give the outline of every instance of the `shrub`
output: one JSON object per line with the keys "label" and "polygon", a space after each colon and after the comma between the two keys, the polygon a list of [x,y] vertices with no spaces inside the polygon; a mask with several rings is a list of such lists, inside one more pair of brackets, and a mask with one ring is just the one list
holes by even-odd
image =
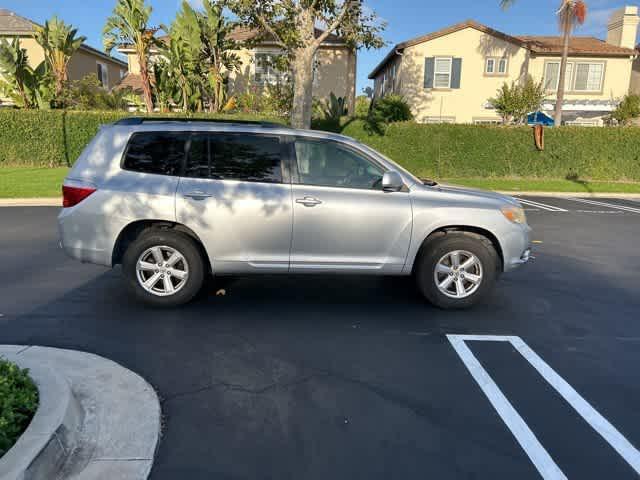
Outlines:
{"label": "shrub", "polygon": [[385,154],[420,177],[519,177],[564,178],[572,171],[582,179],[601,180],[627,180],[640,181],[640,128],[601,128],[567,127],[546,129],[546,149],[542,152],[535,151],[531,129],[527,127],[479,126],[474,125],[420,124],[411,122],[395,123],[389,125],[384,136],[369,134],[364,121],[356,120],[346,125],[342,133],[358,140]]}
{"label": "shrub", "polygon": [[[31,166],[48,167],[72,165],[89,141],[96,135],[100,126],[133,115],[122,111],[70,111],[54,110],[50,111],[1,109],[0,114],[0,166]],[[161,113],[161,117],[223,118],[233,120],[259,120],[286,123],[281,117],[246,113],[226,114],[187,114]]]}
{"label": "shrub", "polygon": [[640,95],[636,94],[627,94],[618,105],[616,109],[611,114],[611,118],[617,121],[621,125],[627,125],[632,119],[640,117]]}
{"label": "shrub", "polygon": [[0,458],[8,451],[27,427],[37,409],[38,403],[38,392],[35,385],[28,375],[28,371],[21,369],[14,364],[0,358]]}
{"label": "shrub", "polygon": [[489,99],[489,103],[494,107],[503,120],[505,124],[513,123],[518,124],[522,124],[526,122],[526,116],[530,113],[540,110],[542,104],[546,96],[544,86],[542,81],[536,83],[531,76],[528,75],[524,83],[511,82],[511,86],[505,82],[498,90],[495,98]]}
{"label": "shrub", "polygon": [[403,97],[396,95],[389,95],[376,100],[374,100],[369,112],[365,126],[368,132],[374,134],[384,134],[389,123],[398,122],[413,120],[413,116],[408,104]]}
{"label": "shrub", "polygon": [[377,119],[386,123],[409,121],[413,119],[410,107],[404,98],[398,95],[388,95],[374,102],[371,113]]}
{"label": "shrub", "polygon": [[369,114],[371,103],[371,99],[365,95],[361,95],[356,98],[355,107],[355,111],[354,113],[356,118],[366,118]]}

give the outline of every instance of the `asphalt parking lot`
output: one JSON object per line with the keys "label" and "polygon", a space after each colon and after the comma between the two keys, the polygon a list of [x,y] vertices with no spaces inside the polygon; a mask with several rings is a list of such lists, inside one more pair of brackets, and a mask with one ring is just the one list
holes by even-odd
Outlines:
{"label": "asphalt parking lot", "polygon": [[580,478],[637,478],[640,471],[640,312],[640,200],[521,197],[534,231],[534,262],[503,278],[488,304],[467,312],[445,312],[432,308],[417,295],[410,279],[347,277],[255,277],[225,282],[226,296],[216,296],[214,286],[196,302],[178,310],[151,310],[136,303],[125,294],[118,272],[69,260],[57,247],[56,207],[0,208],[0,343],[35,344],[88,351],[113,359],[140,374],[156,387],[162,399],[164,431],[151,479],[339,479]]}

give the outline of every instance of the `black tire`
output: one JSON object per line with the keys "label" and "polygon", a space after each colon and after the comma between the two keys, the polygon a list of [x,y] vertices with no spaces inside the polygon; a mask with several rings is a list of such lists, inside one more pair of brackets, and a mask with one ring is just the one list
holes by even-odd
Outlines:
{"label": "black tire", "polygon": [[[205,264],[201,254],[195,242],[185,234],[171,230],[157,229],[150,229],[143,232],[126,249],[122,263],[123,272],[129,288],[136,298],[150,305],[158,307],[172,307],[184,304],[192,300],[201,289],[205,275]],[[149,292],[141,285],[138,279],[136,267],[139,257],[149,249],[156,246],[166,246],[177,250],[185,259],[188,266],[188,276],[185,283],[176,293],[166,296],[159,296]]]}
{"label": "black tire", "polygon": [[[436,235],[423,246],[416,262],[415,275],[418,289],[429,302],[442,309],[462,309],[469,308],[483,301],[492,291],[499,274],[501,263],[499,256],[490,240],[485,237],[471,232],[451,231]],[[469,252],[478,258],[482,267],[482,279],[476,290],[468,296],[463,298],[453,298],[440,291],[434,277],[436,267],[439,261],[447,254],[459,250]]]}

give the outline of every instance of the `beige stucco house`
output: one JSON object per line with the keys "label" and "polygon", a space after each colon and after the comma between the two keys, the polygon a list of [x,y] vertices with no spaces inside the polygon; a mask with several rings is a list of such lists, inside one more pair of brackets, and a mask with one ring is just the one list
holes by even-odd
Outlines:
{"label": "beige stucco house", "polygon": [[[127,72],[127,63],[112,57],[84,43],[72,57],[68,66],[68,75],[70,80],[79,80],[90,74],[96,74],[106,88],[112,88],[124,78]],[[5,9],[0,9],[0,37],[10,40],[16,37],[20,38],[20,46],[27,51],[30,65],[34,68],[44,60],[44,51],[33,38],[34,27],[36,23],[13,12]],[[6,105],[9,100],[0,98],[1,103]]]}
{"label": "beige stucco house", "polygon": [[[537,81],[543,80],[549,94],[542,110],[549,114],[554,111],[562,44],[561,37],[545,36],[511,36],[470,20],[435,32],[397,44],[368,77],[374,80],[374,96],[378,97],[391,93],[402,95],[409,102],[417,121],[428,123],[474,123],[479,124],[500,123],[501,119],[488,102],[504,82],[521,81],[529,74]],[[632,65],[637,56],[634,46],[639,22],[637,7],[626,7],[613,13],[609,24],[606,42],[593,37],[574,36],[571,41],[563,115],[567,124],[600,125],[622,97],[629,92],[632,82]]]}
{"label": "beige stucco house", "polygon": [[[336,96],[345,98],[350,112],[354,111],[355,106],[356,72],[356,51],[335,35],[330,35],[321,45],[316,55],[314,69],[313,96],[319,99],[327,99],[332,91]],[[267,37],[255,46],[240,49],[236,52],[241,60],[241,70],[230,75],[230,92],[239,93],[251,86],[261,87],[279,82],[288,81],[287,74],[273,68],[272,57],[283,54],[277,44]],[[120,87],[130,87],[137,91],[141,91],[140,68],[134,50],[129,46],[123,45],[118,48],[119,52],[127,56],[128,60],[129,73],[121,82]],[[230,37],[240,43],[254,41],[259,34],[257,30],[238,27],[231,33]],[[153,50],[151,62],[158,57],[159,51]]]}

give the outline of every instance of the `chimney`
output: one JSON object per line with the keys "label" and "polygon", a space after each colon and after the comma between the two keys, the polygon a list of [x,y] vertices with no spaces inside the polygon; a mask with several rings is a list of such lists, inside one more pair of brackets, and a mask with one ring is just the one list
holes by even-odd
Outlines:
{"label": "chimney", "polygon": [[607,43],[617,46],[632,49],[636,48],[636,41],[638,26],[640,19],[637,6],[626,6],[612,13],[608,26]]}

